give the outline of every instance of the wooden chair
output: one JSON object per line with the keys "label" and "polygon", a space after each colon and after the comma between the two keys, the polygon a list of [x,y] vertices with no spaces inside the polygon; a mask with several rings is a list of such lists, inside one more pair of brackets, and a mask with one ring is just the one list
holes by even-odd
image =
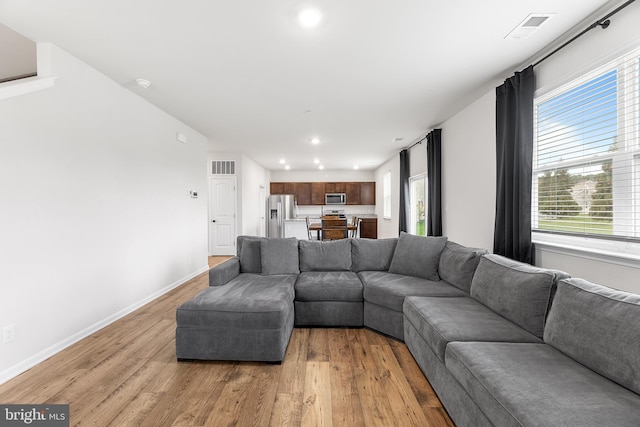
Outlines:
{"label": "wooden chair", "polygon": [[352,225],[355,226],[355,229],[351,231],[351,238],[357,238],[358,236],[358,231],[360,223],[360,219],[356,216],[353,216],[352,219]]}
{"label": "wooden chair", "polygon": [[313,233],[311,229],[310,228],[310,217],[308,216],[306,216],[306,224],[308,236],[309,241],[310,240],[314,240]]}
{"label": "wooden chair", "polygon": [[322,218],[322,228],[321,232],[322,240],[331,240],[344,239],[348,237],[347,218],[339,219],[326,219]]}

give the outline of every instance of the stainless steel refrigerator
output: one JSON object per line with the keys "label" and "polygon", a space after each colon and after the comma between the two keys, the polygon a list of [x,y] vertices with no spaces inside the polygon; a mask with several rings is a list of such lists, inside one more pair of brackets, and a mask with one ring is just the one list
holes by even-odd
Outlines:
{"label": "stainless steel refrigerator", "polygon": [[267,202],[267,219],[268,237],[285,237],[285,221],[289,219],[294,219],[296,214],[296,208],[294,195],[270,195]]}

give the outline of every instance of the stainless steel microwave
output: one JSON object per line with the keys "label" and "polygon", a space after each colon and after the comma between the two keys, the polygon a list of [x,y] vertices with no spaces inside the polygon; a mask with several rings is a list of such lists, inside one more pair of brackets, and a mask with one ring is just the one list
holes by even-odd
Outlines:
{"label": "stainless steel microwave", "polygon": [[328,205],[342,205],[346,204],[346,194],[344,193],[326,193],[325,196],[325,204]]}

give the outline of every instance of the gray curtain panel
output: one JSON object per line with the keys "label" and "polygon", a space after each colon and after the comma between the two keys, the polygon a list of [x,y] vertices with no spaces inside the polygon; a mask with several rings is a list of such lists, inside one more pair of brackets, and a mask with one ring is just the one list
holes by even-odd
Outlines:
{"label": "gray curtain panel", "polygon": [[408,225],[409,223],[408,216],[410,212],[410,205],[409,182],[410,172],[409,149],[403,149],[400,153],[400,182],[399,215],[399,233],[403,232],[408,232]]}
{"label": "gray curtain panel", "polygon": [[427,167],[428,185],[427,226],[427,236],[442,236],[442,219],[441,196],[441,129],[433,129],[427,136]]}
{"label": "gray curtain panel", "polygon": [[533,256],[531,236],[531,195],[533,144],[533,99],[535,87],[535,79],[533,65],[506,80],[503,85],[496,88],[496,149],[497,171],[496,208],[493,252],[522,262],[533,263]]}

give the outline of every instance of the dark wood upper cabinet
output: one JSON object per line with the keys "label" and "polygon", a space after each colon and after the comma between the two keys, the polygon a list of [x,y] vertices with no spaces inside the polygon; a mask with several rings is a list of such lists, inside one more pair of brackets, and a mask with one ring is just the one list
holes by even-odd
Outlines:
{"label": "dark wood upper cabinet", "polygon": [[296,193],[296,187],[297,183],[291,182],[286,182],[282,185],[284,185],[284,189],[283,187],[284,193],[282,194],[291,194],[295,195]]}
{"label": "dark wood upper cabinet", "polygon": [[325,201],[325,182],[312,182],[311,185],[311,205],[324,205]]}
{"label": "dark wood upper cabinet", "polygon": [[270,184],[270,194],[285,194],[284,189],[284,183],[281,183],[273,182],[271,183]]}
{"label": "dark wood upper cabinet", "polygon": [[329,182],[325,183],[325,192],[328,193],[345,193],[346,191],[346,183],[344,182]]}
{"label": "dark wood upper cabinet", "polygon": [[313,205],[320,206],[325,204],[325,193],[347,193],[347,205],[375,205],[375,182],[314,182],[310,183],[302,182],[272,182],[270,185],[270,194],[294,194],[298,205]]}
{"label": "dark wood upper cabinet", "polygon": [[365,205],[376,205],[376,199],[375,182],[361,182],[360,185],[360,204]]}
{"label": "dark wood upper cabinet", "polygon": [[345,184],[346,191],[346,195],[347,205],[361,205],[361,183],[350,183]]}
{"label": "dark wood upper cabinet", "polygon": [[295,189],[296,201],[298,205],[312,205],[312,187],[311,183],[295,183]]}

